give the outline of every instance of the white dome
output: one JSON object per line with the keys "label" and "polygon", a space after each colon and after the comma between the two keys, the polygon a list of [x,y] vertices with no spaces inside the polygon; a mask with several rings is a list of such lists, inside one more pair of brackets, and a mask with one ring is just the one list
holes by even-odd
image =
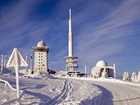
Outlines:
{"label": "white dome", "polygon": [[44,43],[42,39],[41,42],[40,40],[37,44],[37,47],[45,47],[46,46],[45,41]]}
{"label": "white dome", "polygon": [[103,60],[99,60],[96,64],[96,67],[103,67],[107,66],[107,62]]}

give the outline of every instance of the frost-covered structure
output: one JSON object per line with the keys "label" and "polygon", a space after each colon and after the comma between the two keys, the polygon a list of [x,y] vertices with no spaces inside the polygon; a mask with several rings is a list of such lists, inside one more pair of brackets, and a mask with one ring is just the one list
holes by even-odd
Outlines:
{"label": "frost-covered structure", "polygon": [[133,72],[131,76],[131,81],[134,82],[140,82],[140,72],[138,72],[138,74],[135,72]]}
{"label": "frost-covered structure", "polygon": [[137,77],[136,72],[133,72],[131,77],[131,81],[134,82],[136,81]]}
{"label": "frost-covered structure", "polygon": [[94,78],[105,77],[103,78],[112,77],[114,78],[115,77],[116,79],[116,71],[115,64],[112,65],[114,66],[108,66],[107,62],[103,60],[99,60],[96,64],[97,65],[93,67],[91,71],[92,71],[92,74],[91,74]]}
{"label": "frost-covered structure", "polygon": [[136,73],[137,72],[132,72],[131,76],[129,76],[128,72],[124,72],[122,80],[125,81],[138,82],[140,82],[140,72]]}
{"label": "frost-covered structure", "polygon": [[140,72],[138,72],[138,80],[140,83]]}
{"label": "frost-covered structure", "polygon": [[2,74],[4,69],[6,66],[5,67],[6,59],[6,55],[4,56],[5,55],[1,55],[0,58],[0,74]]}
{"label": "frost-covered structure", "polygon": [[127,81],[129,81],[130,80],[128,72],[124,72],[122,80]]}

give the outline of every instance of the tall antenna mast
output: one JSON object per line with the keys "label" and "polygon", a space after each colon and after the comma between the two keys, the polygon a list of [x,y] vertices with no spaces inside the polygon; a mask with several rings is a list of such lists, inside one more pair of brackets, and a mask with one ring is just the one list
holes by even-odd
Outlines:
{"label": "tall antenna mast", "polygon": [[73,56],[73,52],[72,41],[72,20],[71,13],[71,9],[69,9],[69,27],[68,40],[68,56],[71,57]]}
{"label": "tall antenna mast", "polygon": [[72,20],[71,13],[71,9],[69,9],[69,34],[72,34]]}
{"label": "tall antenna mast", "polygon": [[72,76],[77,76],[79,72],[76,71],[76,70],[78,67],[77,61],[78,57],[73,56],[73,45],[72,30],[72,22],[71,9],[69,9],[69,13],[68,28],[68,56],[66,58],[66,65],[65,66],[67,71],[67,75]]}

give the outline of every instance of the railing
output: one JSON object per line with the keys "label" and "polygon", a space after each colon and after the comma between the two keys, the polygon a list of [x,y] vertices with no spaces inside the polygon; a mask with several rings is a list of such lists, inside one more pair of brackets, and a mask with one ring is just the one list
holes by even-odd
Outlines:
{"label": "railing", "polygon": [[[11,99],[7,101],[0,104],[1,105],[8,105],[15,102],[20,100],[23,96],[24,95],[24,91],[20,90],[21,94],[19,98],[17,98]],[[11,90],[16,91],[16,89],[12,87],[12,86],[8,81],[0,79],[0,83],[1,82],[5,83],[5,86],[8,86]]]}

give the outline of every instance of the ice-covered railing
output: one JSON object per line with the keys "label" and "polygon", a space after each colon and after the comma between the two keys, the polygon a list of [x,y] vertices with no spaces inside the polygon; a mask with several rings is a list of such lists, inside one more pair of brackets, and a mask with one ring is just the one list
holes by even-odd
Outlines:
{"label": "ice-covered railing", "polygon": [[[15,102],[19,100],[19,98],[13,98],[15,99],[11,99],[3,103],[0,103],[0,105],[8,105]],[[5,84],[5,86],[8,86],[11,90],[15,91],[17,90],[13,87],[12,86],[8,81],[1,79],[0,78],[0,82],[6,83]],[[24,91],[20,90],[21,95],[20,96],[20,100],[24,94]]]}
{"label": "ice-covered railing", "polygon": [[9,86],[10,89],[14,91],[16,91],[16,89],[12,87],[10,83],[8,81],[0,79],[0,83],[1,82],[5,83],[5,86]]}

